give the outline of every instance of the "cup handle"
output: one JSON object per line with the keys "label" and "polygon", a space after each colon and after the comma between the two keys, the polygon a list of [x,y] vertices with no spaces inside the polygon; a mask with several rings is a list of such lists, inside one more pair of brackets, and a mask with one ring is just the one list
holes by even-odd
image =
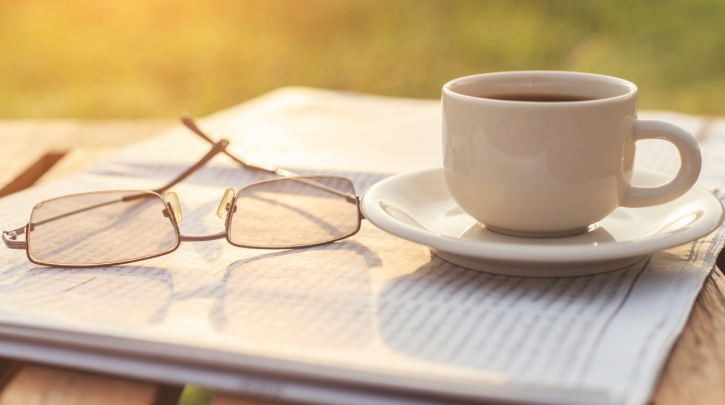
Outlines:
{"label": "cup handle", "polygon": [[695,183],[700,173],[702,160],[699,148],[693,136],[679,127],[665,122],[654,120],[636,120],[634,124],[633,137],[634,142],[647,139],[657,139],[669,141],[677,148],[681,159],[681,164],[678,172],[673,179],[663,185],[652,187],[638,187],[630,186],[627,191],[624,200],[620,205],[624,207],[643,207],[661,204],[671,201],[685,194]]}

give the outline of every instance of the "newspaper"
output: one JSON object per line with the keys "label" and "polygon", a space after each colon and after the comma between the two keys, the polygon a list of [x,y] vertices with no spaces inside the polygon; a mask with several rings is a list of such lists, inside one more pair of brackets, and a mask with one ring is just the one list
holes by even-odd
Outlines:
{"label": "newspaper", "polygon": [[[699,241],[654,254],[646,260],[614,272],[579,278],[532,279],[494,275],[462,268],[437,258],[428,248],[394,237],[365,222],[358,235],[330,245],[298,250],[269,251],[237,248],[223,240],[184,244],[170,255],[126,265],[91,269],[60,269],[30,265],[23,251],[0,251],[0,354],[177,383],[193,382],[224,390],[288,400],[332,404],[391,403],[452,403],[471,400],[592,404],[646,404],[668,353],[684,325],[692,305],[723,244],[723,228]],[[281,90],[201,120],[200,125],[213,136],[229,138],[233,152],[254,160],[308,173],[336,173],[351,178],[360,194],[373,183],[393,173],[440,164],[440,117],[438,101],[398,99],[295,88]],[[29,189],[0,200],[0,229],[13,229],[25,223],[34,204],[44,199],[76,192],[107,189],[152,189],[169,180],[206,152],[207,145],[182,128],[126,149],[71,179]],[[175,188],[183,205],[182,233],[209,234],[224,230],[214,211],[226,187],[236,188],[265,177],[237,167],[220,157]],[[720,195],[725,177],[725,124],[669,113],[641,113],[640,118],[661,118],[686,128],[699,139],[705,163],[699,183]],[[638,143],[636,166],[674,173],[677,168],[677,152],[663,141]]]}

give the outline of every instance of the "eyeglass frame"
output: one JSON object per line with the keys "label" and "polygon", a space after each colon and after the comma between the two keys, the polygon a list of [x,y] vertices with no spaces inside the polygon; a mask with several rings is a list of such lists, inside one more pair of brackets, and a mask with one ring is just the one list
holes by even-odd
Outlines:
{"label": "eyeglass frame", "polygon": [[[230,153],[226,149],[229,144],[229,140],[223,139],[216,142],[200,130],[192,118],[186,115],[181,118],[182,123],[189,129],[212,145],[211,149],[198,161],[163,187],[152,190],[102,190],[61,196],[42,201],[43,202],[74,196],[88,195],[105,192],[134,192],[145,193],[156,196],[163,202],[166,208],[162,211],[163,215],[169,219],[175,231],[176,237],[176,245],[170,250],[156,254],[133,259],[102,263],[82,264],[60,264],[44,262],[33,258],[29,248],[29,241],[32,223],[11,231],[2,231],[2,240],[8,249],[26,250],[26,256],[31,263],[46,266],[62,268],[90,268],[126,264],[150,259],[170,254],[177,250],[183,242],[200,242],[224,239],[233,246],[243,248],[273,250],[306,248],[324,245],[348,238],[358,233],[361,228],[361,222],[365,218],[360,205],[360,197],[356,194],[346,193],[313,181],[303,181],[310,178],[339,178],[347,180],[352,186],[352,181],[342,176],[322,175],[299,175],[287,170],[273,166],[265,166],[247,161]],[[356,205],[357,209],[357,225],[354,231],[335,238],[315,243],[284,246],[259,246],[234,243],[230,237],[230,229],[232,216],[236,211],[236,203],[243,190],[261,184],[286,179],[302,181],[313,186],[345,197],[347,201]],[[179,183],[199,169],[220,153],[225,154],[244,168],[262,171],[281,176],[277,178],[261,180],[248,184],[236,191],[226,210],[225,225],[225,230],[214,234],[202,235],[194,235],[182,234],[172,205],[161,194]],[[86,208],[43,221],[49,221],[94,208],[99,206]],[[17,240],[18,236],[26,234],[26,241]]]}

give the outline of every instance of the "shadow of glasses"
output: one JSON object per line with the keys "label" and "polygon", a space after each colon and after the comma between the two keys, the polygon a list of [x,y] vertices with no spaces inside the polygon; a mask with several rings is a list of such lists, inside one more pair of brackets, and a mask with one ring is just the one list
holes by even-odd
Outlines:
{"label": "shadow of glasses", "polygon": [[159,308],[151,318],[152,322],[160,322],[166,317],[171,306],[181,301],[195,299],[214,299],[208,316],[212,325],[217,331],[255,341],[326,348],[362,347],[372,339],[373,334],[371,278],[368,271],[381,265],[380,258],[363,244],[353,240],[323,246],[262,254],[232,263],[225,269],[219,282],[192,289],[172,293],[167,303]]}

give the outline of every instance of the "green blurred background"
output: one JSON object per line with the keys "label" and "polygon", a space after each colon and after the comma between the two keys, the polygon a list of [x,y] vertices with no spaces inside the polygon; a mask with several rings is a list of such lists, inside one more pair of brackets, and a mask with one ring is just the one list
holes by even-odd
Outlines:
{"label": "green blurred background", "polygon": [[283,85],[301,85],[397,96],[437,98],[443,82],[469,74],[502,70],[553,69],[585,71],[618,76],[635,82],[640,88],[641,109],[668,109],[700,114],[725,115],[725,0],[655,1],[505,1],[312,0],[216,0],[76,1],[17,0],[0,2],[0,118],[133,118],[174,117],[184,110],[200,116],[228,107]]}

